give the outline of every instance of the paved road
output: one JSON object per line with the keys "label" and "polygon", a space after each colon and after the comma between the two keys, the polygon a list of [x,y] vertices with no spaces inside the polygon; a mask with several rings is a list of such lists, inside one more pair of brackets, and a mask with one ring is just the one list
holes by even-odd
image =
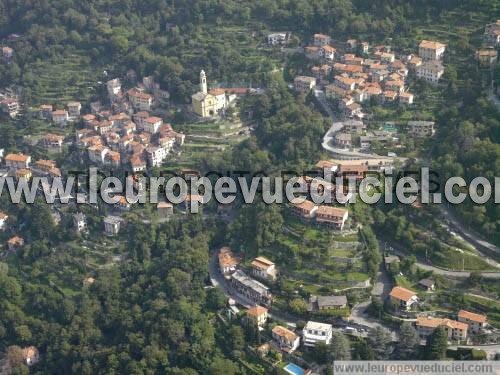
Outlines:
{"label": "paved road", "polygon": [[[437,274],[452,278],[457,278],[461,279],[470,277],[470,272],[466,271],[457,271],[447,270],[417,261],[415,265],[420,268],[429,271],[431,271]],[[500,272],[493,272],[485,271],[481,272],[481,276],[488,279],[500,279]],[[396,243],[391,243],[392,247],[391,252],[399,256],[404,257],[408,256],[408,254],[400,249]]]}
{"label": "paved road", "polygon": [[[349,321],[366,327],[374,328],[380,326],[389,330],[394,341],[397,337],[396,333],[383,325],[375,319],[367,314],[366,311],[371,303],[371,299],[358,304],[351,309],[351,313],[349,317]],[[392,288],[392,283],[383,266],[381,266],[379,271],[377,274],[377,279],[372,290],[372,296],[379,297],[383,302]]]}
{"label": "paved road", "polygon": [[[437,274],[453,278],[467,278],[470,276],[470,272],[466,271],[454,271],[446,270],[429,265],[421,263],[422,262],[416,262],[416,266],[422,269],[433,272]],[[500,279],[500,272],[489,272],[485,271],[480,273],[482,277],[488,279]],[[399,253],[402,255],[404,254]]]}
{"label": "paved road", "polygon": [[476,247],[480,250],[485,250],[493,253],[500,256],[500,248],[488,242],[481,238],[478,234],[474,233],[470,230],[465,228],[463,224],[462,225],[444,203],[439,206],[442,214],[452,228],[463,237],[472,243]]}
{"label": "paved road", "polygon": [[376,296],[384,300],[388,295],[393,286],[391,280],[382,264],[378,273],[377,274],[377,279],[374,284],[372,291],[372,295]]}

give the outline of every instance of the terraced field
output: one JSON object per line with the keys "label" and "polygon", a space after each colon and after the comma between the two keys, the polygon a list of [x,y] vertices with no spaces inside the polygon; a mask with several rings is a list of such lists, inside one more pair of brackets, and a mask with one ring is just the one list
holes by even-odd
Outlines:
{"label": "terraced field", "polygon": [[36,78],[35,84],[31,86],[33,102],[31,104],[34,106],[45,103],[53,104],[58,107],[64,106],[68,101],[75,100],[85,102],[90,96],[93,91],[97,81],[98,70],[92,68],[88,57],[72,54],[55,60],[43,61],[37,61],[27,67],[27,71],[33,74]]}
{"label": "terraced field", "polygon": [[177,125],[176,129],[186,134],[186,140],[183,146],[182,151],[178,158],[168,165],[179,167],[194,167],[211,153],[223,151],[227,148],[235,145],[248,137],[248,128],[243,125],[238,119],[233,120],[224,120]]}

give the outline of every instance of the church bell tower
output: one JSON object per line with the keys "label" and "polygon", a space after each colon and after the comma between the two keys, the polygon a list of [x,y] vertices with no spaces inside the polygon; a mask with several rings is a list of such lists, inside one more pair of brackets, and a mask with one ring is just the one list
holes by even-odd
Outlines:
{"label": "church bell tower", "polygon": [[200,75],[200,90],[203,94],[207,94],[207,82],[206,75],[204,70],[201,70]]}

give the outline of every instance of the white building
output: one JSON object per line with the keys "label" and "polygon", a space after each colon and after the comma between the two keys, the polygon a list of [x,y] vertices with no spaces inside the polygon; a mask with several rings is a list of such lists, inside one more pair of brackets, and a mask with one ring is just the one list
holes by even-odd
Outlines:
{"label": "white building", "polygon": [[161,165],[168,155],[164,147],[151,146],[146,149],[146,151],[149,163],[152,167],[159,166]]}
{"label": "white building", "polygon": [[313,35],[313,45],[317,47],[321,47],[329,44],[331,40],[330,36],[323,34],[318,33]]}
{"label": "white building", "polygon": [[106,85],[107,85],[108,96],[112,99],[116,97],[117,95],[121,93],[121,83],[119,79],[118,78],[114,78],[116,79],[109,80]]}
{"label": "white building", "polygon": [[101,145],[97,145],[88,148],[88,155],[90,160],[95,163],[100,164],[104,164],[106,154],[107,154],[109,150],[107,147]]}
{"label": "white building", "polygon": [[267,37],[267,41],[268,45],[273,45],[271,46],[280,45],[284,45],[288,44],[289,40],[290,40],[291,34],[290,32],[279,32],[277,33],[273,33],[268,35]]}
{"label": "white building", "polygon": [[494,23],[488,24],[485,29],[484,37],[486,42],[488,46],[496,47],[500,45],[500,20],[498,20]]}
{"label": "white building", "polygon": [[106,235],[110,236],[114,236],[118,234],[120,229],[122,219],[120,217],[114,216],[108,216],[104,218],[104,226]]}
{"label": "white building", "polygon": [[303,344],[309,347],[313,347],[319,342],[330,345],[332,339],[333,329],[332,324],[321,323],[312,321],[308,321],[306,325],[303,330]]}
{"label": "white building", "polygon": [[416,68],[416,74],[418,78],[422,78],[429,82],[433,83],[437,83],[441,77],[444,73],[444,68],[440,61],[435,60],[431,60],[425,62],[421,65]]}
{"label": "white building", "polygon": [[15,118],[19,112],[20,108],[19,102],[17,99],[13,98],[6,98],[0,101],[0,107],[3,112],[7,114],[12,118]]}
{"label": "white building", "polygon": [[78,233],[86,230],[87,228],[87,224],[86,217],[83,213],[79,212],[73,216],[73,218],[75,227]]}
{"label": "white building", "polygon": [[9,217],[8,215],[2,212],[0,212],[0,230],[4,230],[5,229],[5,225]]}

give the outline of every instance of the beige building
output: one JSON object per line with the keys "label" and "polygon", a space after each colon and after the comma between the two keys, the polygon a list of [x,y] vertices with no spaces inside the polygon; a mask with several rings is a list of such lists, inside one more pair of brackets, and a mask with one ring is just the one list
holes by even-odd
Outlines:
{"label": "beige building", "polygon": [[496,50],[491,48],[487,49],[480,49],[476,51],[476,58],[480,66],[485,67],[491,67],[495,65],[497,61],[497,58],[498,54]]}
{"label": "beige building", "polygon": [[159,218],[162,219],[167,219],[173,216],[173,206],[171,203],[167,202],[159,202],[157,206],[158,214]]}
{"label": "beige building", "polygon": [[127,91],[129,100],[134,108],[139,111],[149,111],[153,105],[154,97],[151,95],[135,88],[133,88]]}
{"label": "beige building", "polygon": [[56,110],[52,112],[52,121],[57,124],[64,125],[68,122],[69,118],[69,115],[67,111],[65,110]]}
{"label": "beige building", "polygon": [[254,259],[251,264],[252,268],[252,272],[254,276],[264,279],[268,279],[273,281],[276,280],[277,275],[277,271],[274,263],[268,259],[261,256]]}
{"label": "beige building", "polygon": [[305,220],[311,219],[314,217],[318,207],[316,204],[311,201],[307,200],[302,201],[304,202],[293,202],[295,201],[290,202],[290,206],[293,214],[302,219],[307,219]]}
{"label": "beige building", "polygon": [[82,107],[80,102],[73,101],[75,102],[70,102],[67,104],[68,114],[70,118],[76,118],[80,116],[81,108]]}
{"label": "beige building", "polygon": [[247,310],[247,319],[253,323],[260,327],[264,326],[267,321],[268,317],[268,309],[264,307],[257,305],[255,305]]}
{"label": "beige building", "polygon": [[18,153],[20,154],[8,154],[5,158],[5,160],[6,166],[12,169],[25,169],[29,168],[29,164],[31,163],[31,156]]}
{"label": "beige building", "polygon": [[286,328],[278,325],[272,329],[272,335],[273,339],[277,344],[281,350],[288,353],[292,353],[294,351],[299,347],[300,343],[300,339],[298,335]]}
{"label": "beige building", "polygon": [[294,87],[296,91],[307,93],[316,86],[316,79],[315,77],[303,76],[296,76],[294,80]]}
{"label": "beige building", "polygon": [[316,221],[319,225],[323,225],[327,226],[332,227],[338,230],[342,230],[348,217],[348,211],[344,209],[328,206],[319,206],[316,215]]}
{"label": "beige building", "polygon": [[461,341],[465,341],[467,338],[468,324],[461,322],[448,319],[439,318],[425,317],[421,316],[417,318],[415,325],[418,333],[421,338],[426,338],[433,333],[435,329],[442,326],[447,334],[449,340]]}
{"label": "beige building", "polygon": [[323,34],[318,33],[313,35],[313,45],[317,47],[321,47],[329,44],[331,40],[330,36]]}
{"label": "beige building", "polygon": [[239,259],[235,257],[232,251],[229,247],[222,247],[219,252],[218,256],[219,266],[220,272],[225,275],[235,271],[237,266],[239,262]]}
{"label": "beige building", "polygon": [[418,303],[418,298],[416,293],[408,289],[402,287],[396,286],[390,291],[389,297],[392,303],[397,307],[402,310],[410,310],[413,305]]}
{"label": "beige building", "polygon": [[468,324],[469,328],[469,332],[474,333],[479,333],[484,329],[487,324],[487,319],[486,315],[474,313],[464,310],[460,310],[458,313],[458,321],[464,323]]}
{"label": "beige building", "polygon": [[228,96],[225,89],[215,89],[208,91],[207,82],[207,78],[203,69],[200,73],[200,91],[192,95],[192,111],[201,117],[211,117],[216,116],[221,112],[228,108],[231,101],[236,97]]}

